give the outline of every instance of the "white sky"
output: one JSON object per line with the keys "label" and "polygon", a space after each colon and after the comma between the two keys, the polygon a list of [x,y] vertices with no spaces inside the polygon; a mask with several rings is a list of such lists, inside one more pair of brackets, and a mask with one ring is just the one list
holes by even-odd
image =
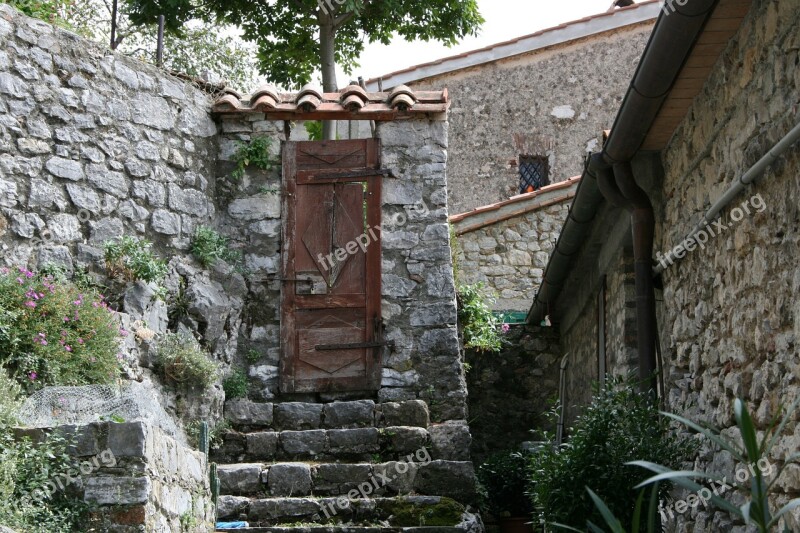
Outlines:
{"label": "white sky", "polygon": [[569,21],[604,12],[610,7],[612,0],[478,0],[480,12],[486,20],[478,37],[469,37],[454,47],[448,48],[436,42],[417,42],[409,43],[397,37],[389,46],[378,44],[368,45],[359,62],[361,67],[350,75],[337,71],[337,81],[340,86],[346,85],[348,81],[362,75],[365,80],[418,64],[476,49],[531,33]]}

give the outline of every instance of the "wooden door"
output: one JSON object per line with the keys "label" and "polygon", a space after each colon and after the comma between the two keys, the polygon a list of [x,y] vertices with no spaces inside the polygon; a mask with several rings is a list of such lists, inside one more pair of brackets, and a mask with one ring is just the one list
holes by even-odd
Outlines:
{"label": "wooden door", "polygon": [[347,141],[287,142],[284,147],[283,164],[283,224],[281,328],[282,343],[281,390],[287,392],[367,391],[379,389],[381,364],[380,278],[381,258],[380,228],[381,218],[381,178],[378,159],[379,145],[377,139]]}

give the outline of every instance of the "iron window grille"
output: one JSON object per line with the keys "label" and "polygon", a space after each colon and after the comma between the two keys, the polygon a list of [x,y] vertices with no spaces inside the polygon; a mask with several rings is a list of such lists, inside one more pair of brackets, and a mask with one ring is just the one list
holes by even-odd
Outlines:
{"label": "iron window grille", "polygon": [[522,154],[519,158],[519,193],[533,192],[549,184],[549,163],[547,157],[538,155],[532,156]]}

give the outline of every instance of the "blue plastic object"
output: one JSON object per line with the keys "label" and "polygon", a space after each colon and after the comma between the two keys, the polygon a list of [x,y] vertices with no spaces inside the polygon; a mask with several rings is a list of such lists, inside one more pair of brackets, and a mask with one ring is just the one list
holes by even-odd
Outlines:
{"label": "blue plastic object", "polygon": [[220,530],[231,529],[241,529],[249,527],[249,523],[242,521],[237,521],[233,522],[216,522],[216,529]]}

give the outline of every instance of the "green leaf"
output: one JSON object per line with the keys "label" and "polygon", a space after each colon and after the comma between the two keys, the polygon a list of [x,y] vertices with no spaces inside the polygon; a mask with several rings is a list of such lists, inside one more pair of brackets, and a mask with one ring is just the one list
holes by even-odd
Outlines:
{"label": "green leaf", "polygon": [[737,398],[734,403],[734,413],[745,447],[750,464],[754,464],[760,458],[756,430],[745,404],[741,399]]}
{"label": "green leaf", "polygon": [[624,529],[619,521],[610,510],[599,496],[597,496],[590,488],[585,487],[589,494],[595,505],[600,512],[607,524],[611,529],[613,533],[625,533]]}
{"label": "green leaf", "polygon": [[726,440],[716,433],[709,429],[703,427],[688,419],[672,413],[662,411],[661,414],[666,417],[671,418],[703,435],[707,438],[732,454],[734,458],[741,462],[746,462],[745,458],[741,450],[732,443]]}
{"label": "green leaf", "polygon": [[797,508],[800,508],[800,498],[797,498],[790,501],[779,510],[776,513],[769,522],[766,527],[770,528],[776,526],[783,515]]}

